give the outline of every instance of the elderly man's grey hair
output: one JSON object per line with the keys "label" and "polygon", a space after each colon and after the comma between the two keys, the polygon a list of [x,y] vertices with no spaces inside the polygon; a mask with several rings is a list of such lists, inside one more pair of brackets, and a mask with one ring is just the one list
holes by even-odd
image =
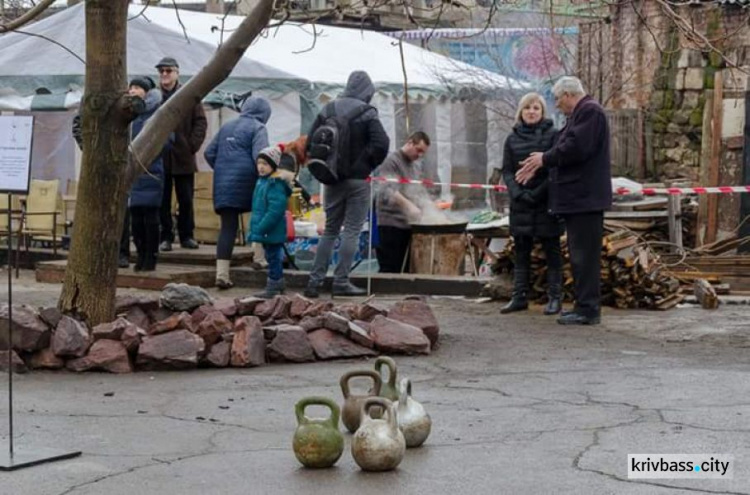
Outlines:
{"label": "elderly man's grey hair", "polygon": [[573,96],[584,96],[586,93],[581,82],[578,78],[570,76],[563,76],[553,85],[552,91],[554,96],[558,97],[566,93]]}

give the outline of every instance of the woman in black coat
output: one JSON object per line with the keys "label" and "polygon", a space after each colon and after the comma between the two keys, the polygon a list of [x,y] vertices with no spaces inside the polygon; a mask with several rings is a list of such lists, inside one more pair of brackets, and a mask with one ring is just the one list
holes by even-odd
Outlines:
{"label": "woman in black coat", "polygon": [[556,138],[557,134],[552,121],[546,117],[546,105],[542,97],[536,93],[528,93],[521,99],[516,116],[516,123],[512,132],[505,141],[503,160],[503,176],[511,199],[510,210],[510,231],[515,243],[516,260],[514,274],[514,289],[511,301],[500,312],[504,314],[527,309],[530,284],[531,254],[535,239],[540,239],[546,255],[548,288],[548,303],[543,313],[548,315],[560,313],[561,308],[562,284],[562,266],[560,238],[563,232],[563,224],[559,218],[550,214],[548,206],[548,177],[546,169],[540,169],[531,181],[524,185],[519,184],[515,178],[516,171],[520,168],[520,163],[533,152],[544,152],[551,148]]}

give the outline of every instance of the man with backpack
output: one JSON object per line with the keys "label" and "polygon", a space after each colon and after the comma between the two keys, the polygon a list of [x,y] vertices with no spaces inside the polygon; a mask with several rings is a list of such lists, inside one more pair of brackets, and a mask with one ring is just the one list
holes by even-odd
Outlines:
{"label": "man with backpack", "polygon": [[308,134],[309,171],[323,184],[323,195],[326,217],[325,231],[319,243],[309,281],[304,293],[306,297],[314,298],[318,297],[330,263],[335,240],[341,234],[339,261],[334,273],[333,296],[360,296],[367,292],[349,282],[349,275],[358,244],[359,235],[370,208],[370,185],[366,180],[374,169],[384,160],[388,152],[390,141],[378,117],[377,110],[368,104],[376,91],[369,75],[363,71],[355,71],[350,74],[343,94],[325,106],[315,120]]}

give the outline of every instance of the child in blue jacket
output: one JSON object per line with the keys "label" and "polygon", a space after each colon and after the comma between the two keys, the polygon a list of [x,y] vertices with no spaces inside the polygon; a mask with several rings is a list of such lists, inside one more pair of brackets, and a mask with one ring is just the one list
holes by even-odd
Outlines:
{"label": "child in blue jacket", "polygon": [[270,147],[262,150],[258,155],[256,162],[259,177],[256,184],[253,196],[252,209],[253,213],[251,218],[248,241],[259,243],[263,245],[268,266],[268,273],[266,290],[257,296],[265,298],[271,298],[284,292],[283,267],[283,247],[287,237],[286,221],[285,217],[289,198],[292,192],[292,188],[295,172],[278,168],[281,162],[282,152],[279,147]]}

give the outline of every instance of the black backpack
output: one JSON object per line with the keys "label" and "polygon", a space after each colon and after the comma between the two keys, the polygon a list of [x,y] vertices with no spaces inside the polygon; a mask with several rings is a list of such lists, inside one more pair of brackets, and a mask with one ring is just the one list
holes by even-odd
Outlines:
{"label": "black backpack", "polygon": [[366,104],[358,106],[343,115],[336,115],[335,105],[330,104],[325,111],[324,121],[315,131],[310,138],[310,159],[307,166],[311,174],[321,183],[327,185],[335,184],[345,177],[346,170],[342,170],[350,161],[350,122],[374,107]]}

